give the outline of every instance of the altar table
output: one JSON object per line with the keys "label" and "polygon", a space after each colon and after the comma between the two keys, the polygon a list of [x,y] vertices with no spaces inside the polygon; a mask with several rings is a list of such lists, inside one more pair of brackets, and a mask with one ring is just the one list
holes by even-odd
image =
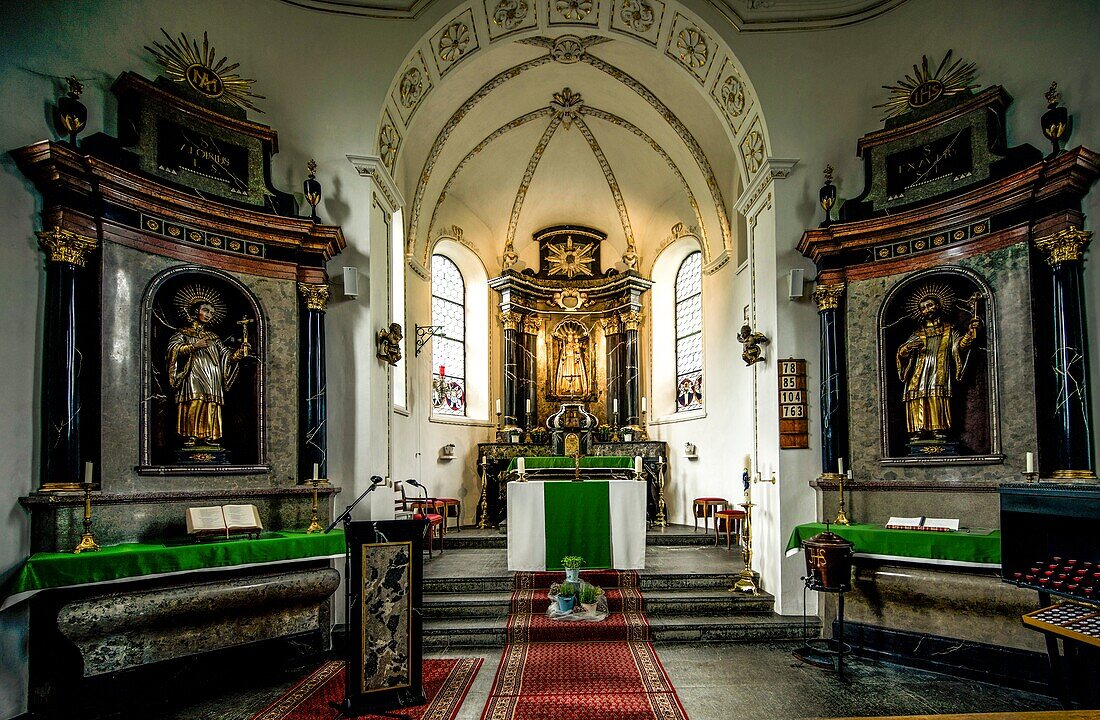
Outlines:
{"label": "altar table", "polygon": [[560,559],[568,554],[584,557],[586,569],[643,569],[645,557],[646,507],[647,483],[631,480],[592,480],[577,482],[563,481],[512,482],[507,485],[507,509],[508,568],[512,571],[562,570]]}
{"label": "altar table", "polygon": [[900,561],[939,565],[996,569],[1000,568],[1001,552],[1000,530],[947,532],[889,529],[879,525],[863,524],[842,525],[832,524],[827,528],[819,522],[796,526],[788,542],[787,556],[798,552],[802,541],[827,529],[853,543],[853,554],[859,557],[892,561]]}

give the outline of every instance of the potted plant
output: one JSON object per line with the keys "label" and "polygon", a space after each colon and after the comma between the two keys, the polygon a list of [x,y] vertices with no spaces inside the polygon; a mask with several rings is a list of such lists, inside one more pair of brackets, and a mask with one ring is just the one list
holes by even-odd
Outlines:
{"label": "potted plant", "polygon": [[583,557],[575,556],[566,556],[561,559],[561,564],[565,569],[567,582],[575,583],[579,581],[579,569],[585,562]]}
{"label": "potted plant", "polygon": [[606,424],[601,424],[596,430],[596,435],[599,442],[609,442],[611,438],[611,430],[610,426]]}
{"label": "potted plant", "polygon": [[603,590],[598,586],[587,583],[581,585],[578,596],[579,601],[586,612],[590,612],[595,609],[599,596],[603,594]]}
{"label": "potted plant", "polygon": [[557,600],[559,612],[567,613],[572,611],[576,598],[576,585],[571,582],[565,582],[557,587]]}

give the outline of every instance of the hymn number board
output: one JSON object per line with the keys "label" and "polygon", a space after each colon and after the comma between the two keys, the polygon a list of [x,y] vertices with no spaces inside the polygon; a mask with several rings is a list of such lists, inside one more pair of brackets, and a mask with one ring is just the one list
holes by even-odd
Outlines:
{"label": "hymn number board", "polygon": [[788,449],[809,448],[806,390],[806,360],[786,359],[778,361],[780,428],[780,449]]}

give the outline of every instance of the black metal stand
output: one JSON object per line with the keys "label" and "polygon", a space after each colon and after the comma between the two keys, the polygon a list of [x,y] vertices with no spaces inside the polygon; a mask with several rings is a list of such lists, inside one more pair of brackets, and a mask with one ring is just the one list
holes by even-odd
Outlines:
{"label": "black metal stand", "polygon": [[[814,582],[811,577],[803,578],[806,590],[838,594],[838,611],[836,625],[836,633],[834,638],[816,638],[806,639],[804,645],[792,651],[793,656],[802,662],[820,668],[834,671],[839,679],[846,682],[844,674],[844,656],[851,653],[851,646],[844,642],[845,623],[844,618],[844,597],[848,588],[826,588]],[[805,615],[805,601],[803,611]]]}

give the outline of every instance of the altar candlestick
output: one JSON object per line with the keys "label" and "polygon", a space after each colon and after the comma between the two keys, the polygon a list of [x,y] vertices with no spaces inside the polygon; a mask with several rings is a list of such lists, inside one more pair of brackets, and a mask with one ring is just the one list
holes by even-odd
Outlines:
{"label": "altar candlestick", "polygon": [[[93,462],[86,462],[84,466],[85,473],[84,474],[84,483],[90,486],[93,481]],[[1031,453],[1029,453],[1029,464],[1030,462],[1030,457]]]}
{"label": "altar candlestick", "polygon": [[1026,452],[1026,473],[1032,473],[1035,471],[1034,466],[1034,454],[1031,452]]}
{"label": "altar candlestick", "polygon": [[642,470],[642,456],[635,456],[634,461],[634,470],[636,474],[641,474]]}
{"label": "altar candlestick", "polygon": [[618,412],[619,408],[618,398],[614,398],[613,401],[613,412],[616,413]]}
{"label": "altar candlestick", "polygon": [[525,473],[525,459],[522,455],[517,458],[517,471],[521,474]]}
{"label": "altar candlestick", "polygon": [[641,410],[642,414],[647,412],[647,399],[644,395],[641,398]]}
{"label": "altar candlestick", "polygon": [[497,415],[501,415],[502,411],[501,399],[497,398],[495,404],[495,411]]}
{"label": "altar candlestick", "polygon": [[525,401],[525,412],[530,414],[531,410],[531,401],[528,397]]}
{"label": "altar candlestick", "polygon": [[313,473],[312,482],[317,483],[319,476],[319,464],[314,462],[313,467]]}
{"label": "altar candlestick", "polygon": [[838,475],[844,475],[845,471],[844,466],[844,458],[840,457],[838,460]]}

